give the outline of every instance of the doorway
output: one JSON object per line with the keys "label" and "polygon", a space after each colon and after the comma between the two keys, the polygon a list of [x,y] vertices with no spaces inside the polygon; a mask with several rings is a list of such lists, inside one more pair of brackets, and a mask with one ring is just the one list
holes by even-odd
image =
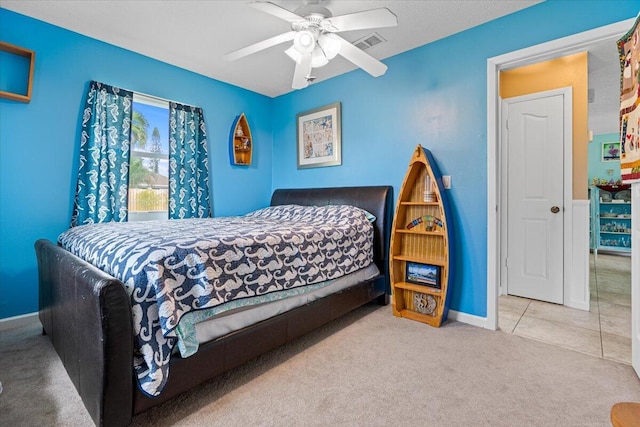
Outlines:
{"label": "doorway", "polygon": [[[591,44],[604,41],[614,42],[634,24],[634,18],[529,48],[492,58],[487,59],[487,84],[488,114],[487,135],[488,139],[487,154],[488,185],[487,224],[487,315],[485,327],[496,330],[498,326],[498,289],[501,273],[499,252],[501,213],[499,206],[501,175],[499,159],[499,118],[498,75],[501,70],[517,67],[564,55],[586,50]],[[636,371],[640,373],[640,315],[632,302],[632,362]],[[634,237],[632,256],[632,289],[640,289],[640,268],[635,264],[640,264],[639,238]],[[568,270],[573,280],[581,280],[580,276],[589,274],[589,263],[577,267],[565,259],[565,270]],[[640,219],[640,184],[632,186],[634,213],[634,219]],[[572,229],[574,239],[588,239],[588,221],[583,221],[584,229]],[[640,226],[634,223],[634,230],[640,231]],[[585,244],[588,248],[588,243],[580,242],[580,248]]]}
{"label": "doorway", "polygon": [[[499,145],[499,71],[530,64],[586,50],[590,44],[609,40],[613,43],[633,25],[634,20],[631,19],[600,28],[488,59],[487,80],[488,119],[487,132],[488,143],[487,168],[488,175],[487,232],[487,312],[486,327],[494,330],[498,328],[498,288],[502,272],[500,263],[499,244],[501,237],[500,225],[501,221],[500,202],[501,174]],[[576,299],[589,301],[588,278],[589,270],[588,261],[576,268],[570,258],[565,257],[564,262],[566,274],[570,276],[571,280],[588,284],[582,289],[583,295],[573,295]],[[579,225],[574,223],[569,229],[573,232],[568,240],[581,247],[588,248],[588,201],[584,200],[579,207],[583,212],[578,216],[583,219],[579,230],[572,230]],[[572,251],[564,251],[569,257]],[[571,202],[565,205],[571,207]],[[578,239],[585,239],[581,243]]]}

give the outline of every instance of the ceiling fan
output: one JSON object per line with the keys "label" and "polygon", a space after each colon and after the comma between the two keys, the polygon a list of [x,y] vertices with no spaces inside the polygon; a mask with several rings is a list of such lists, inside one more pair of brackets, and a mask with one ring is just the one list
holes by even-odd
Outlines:
{"label": "ceiling fan", "polygon": [[317,0],[310,2],[292,12],[271,2],[253,2],[250,6],[289,22],[292,30],[229,53],[223,57],[229,62],[285,42],[293,40],[293,45],[284,52],[296,62],[293,79],[292,88],[299,89],[307,87],[309,83],[315,79],[311,74],[312,69],[324,66],[337,55],[342,56],[376,78],[386,72],[387,66],[335,33],[357,30],[397,26],[397,18],[387,7],[337,16],[333,16],[328,9],[319,5]]}

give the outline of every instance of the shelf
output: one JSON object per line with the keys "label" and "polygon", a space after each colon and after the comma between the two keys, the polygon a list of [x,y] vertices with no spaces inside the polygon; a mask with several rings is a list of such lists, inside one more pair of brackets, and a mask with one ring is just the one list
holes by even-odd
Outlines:
{"label": "shelf", "polygon": [[622,184],[620,185],[596,185],[598,188],[611,193],[612,192],[617,192],[629,189],[631,188],[631,184]]}
{"label": "shelf", "polygon": [[432,295],[437,296],[442,296],[442,292],[441,289],[433,288],[427,286],[415,284],[404,282],[398,282],[393,285],[397,288],[399,288],[413,291]]}
{"label": "shelf", "polygon": [[[428,235],[435,236],[444,237],[444,233],[440,232],[433,232],[417,230],[416,230],[399,229],[394,232],[407,234]],[[413,228],[417,228],[417,225],[416,227]]]}
{"label": "shelf", "polygon": [[251,132],[245,115],[243,113],[236,117],[232,125],[229,139],[230,143],[229,154],[230,152],[230,161],[232,165],[247,166],[251,165],[252,161],[252,153],[254,144],[251,136]]}
{"label": "shelf", "polygon": [[[14,55],[25,58],[28,63],[28,73],[25,84],[26,89],[24,94],[12,92],[8,90],[4,90],[5,88],[0,89],[0,98],[4,98],[25,103],[29,103],[31,99],[33,81],[35,58],[35,52],[31,50],[23,48],[4,42],[0,42],[0,52],[6,52],[11,55]],[[2,73],[7,72],[3,68]]]}
{"label": "shelf", "polygon": [[411,201],[407,201],[409,202],[400,202],[401,205],[408,206],[439,206],[439,202],[427,202],[415,201],[417,202]]}
{"label": "shelf", "polygon": [[[616,198],[617,193],[628,190],[629,186],[622,186],[596,186],[591,188],[590,233],[590,248],[596,251],[601,250],[605,250],[621,252],[631,252],[631,242],[630,240],[632,224],[631,209],[631,203]],[[605,201],[601,201],[600,194],[600,189],[611,193],[612,200]],[[612,231],[615,230],[628,230],[630,231]]]}
{"label": "shelf", "polygon": [[432,258],[426,259],[422,257],[409,256],[405,255],[394,255],[394,261],[405,261],[421,263],[425,263],[442,266],[446,266],[446,262],[442,259],[436,259]]}
{"label": "shelf", "polygon": [[405,318],[418,321],[420,322],[429,324],[433,326],[439,326],[440,320],[438,316],[434,316],[420,313],[406,309],[403,309],[398,312],[399,316]]}
{"label": "shelf", "polygon": [[603,246],[601,245],[597,248],[600,250],[619,251],[630,251],[631,249],[631,247],[618,246]]}
{"label": "shelf", "polygon": [[[394,315],[439,327],[447,320],[453,265],[452,254],[453,234],[448,222],[451,218],[448,195],[442,186],[440,173],[430,152],[418,144],[415,150],[401,188],[393,222],[390,246],[390,275],[392,291],[392,310]],[[423,284],[406,282],[407,275],[425,276],[425,283],[437,283],[441,288],[431,287]],[[423,197],[425,193],[433,193],[433,201],[425,202]],[[427,224],[433,225],[432,231],[426,231]],[[412,227],[407,229],[407,223]]]}

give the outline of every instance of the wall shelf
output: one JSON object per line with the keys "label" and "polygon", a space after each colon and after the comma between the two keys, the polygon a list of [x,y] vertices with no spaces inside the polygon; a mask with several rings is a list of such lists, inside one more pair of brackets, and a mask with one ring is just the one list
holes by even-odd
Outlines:
{"label": "wall shelf", "polygon": [[251,166],[252,160],[253,142],[250,129],[244,113],[236,117],[232,125],[229,140],[230,161],[232,165]]}
{"label": "wall shelf", "polygon": [[26,94],[21,94],[3,90],[0,87],[0,98],[4,98],[25,103],[29,103],[31,99],[35,61],[35,52],[31,50],[23,48],[4,42],[0,42],[0,52],[4,52],[26,58],[29,62],[29,69],[26,81]]}

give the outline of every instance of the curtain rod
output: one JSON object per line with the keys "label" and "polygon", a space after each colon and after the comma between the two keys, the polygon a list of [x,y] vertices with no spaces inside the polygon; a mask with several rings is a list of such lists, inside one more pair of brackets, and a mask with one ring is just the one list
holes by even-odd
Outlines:
{"label": "curtain rod", "polygon": [[153,95],[151,95],[137,91],[129,89],[123,88],[123,89],[131,92],[140,97],[147,98],[151,99],[150,100],[163,102],[170,103],[174,103],[191,107],[200,108],[199,106],[193,106],[189,104],[173,100],[163,98]]}

